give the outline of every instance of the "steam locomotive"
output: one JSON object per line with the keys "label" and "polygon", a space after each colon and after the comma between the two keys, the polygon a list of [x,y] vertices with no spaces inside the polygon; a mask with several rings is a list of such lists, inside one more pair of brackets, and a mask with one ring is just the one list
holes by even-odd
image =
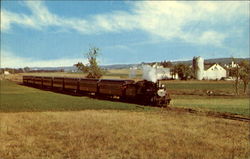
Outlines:
{"label": "steam locomotive", "polygon": [[158,81],[155,83],[145,80],[136,82],[133,80],[127,80],[105,79],[99,79],[77,78],[56,77],[30,76],[23,76],[23,84],[29,86],[41,88],[46,89],[73,92],[71,91],[81,94],[86,93],[94,95],[98,97],[118,98],[123,101],[126,101],[146,105],[159,106],[163,106],[167,107],[170,103],[170,97],[164,85]]}

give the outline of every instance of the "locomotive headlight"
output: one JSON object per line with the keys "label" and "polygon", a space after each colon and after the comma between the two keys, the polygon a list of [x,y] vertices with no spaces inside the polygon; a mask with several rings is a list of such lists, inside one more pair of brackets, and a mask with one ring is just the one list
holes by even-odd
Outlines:
{"label": "locomotive headlight", "polygon": [[161,97],[165,96],[166,95],[166,91],[163,89],[159,89],[157,92],[157,94]]}

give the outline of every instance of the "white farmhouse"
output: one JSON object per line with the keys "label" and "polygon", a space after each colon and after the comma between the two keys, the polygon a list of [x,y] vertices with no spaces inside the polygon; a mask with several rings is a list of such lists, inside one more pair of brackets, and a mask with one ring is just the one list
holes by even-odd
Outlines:
{"label": "white farmhouse", "polygon": [[203,75],[203,79],[208,80],[219,80],[223,77],[226,77],[227,75],[226,71],[223,67],[218,64],[214,64],[212,65],[208,67],[205,67],[207,66],[204,67],[208,69],[205,69]]}
{"label": "white farmhouse", "polygon": [[9,75],[10,73],[10,72],[5,70],[4,73],[4,75]]}
{"label": "white farmhouse", "polygon": [[234,68],[240,65],[238,65],[238,64],[233,61],[232,60],[231,64],[225,64],[224,67],[229,68]]}

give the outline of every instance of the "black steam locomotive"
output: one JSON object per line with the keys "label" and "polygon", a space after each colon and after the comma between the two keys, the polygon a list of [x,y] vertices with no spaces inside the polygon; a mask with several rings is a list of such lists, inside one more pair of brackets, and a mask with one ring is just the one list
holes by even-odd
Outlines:
{"label": "black steam locomotive", "polygon": [[29,86],[41,88],[54,90],[69,91],[79,93],[79,94],[84,93],[94,94],[96,96],[101,97],[118,98],[123,101],[132,102],[145,105],[162,106],[168,106],[171,100],[169,95],[164,85],[160,84],[160,82],[155,83],[145,80],[137,82],[133,80],[126,80],[104,79],[97,79],[77,78],[55,77],[30,76],[29,76],[23,76],[23,84]]}

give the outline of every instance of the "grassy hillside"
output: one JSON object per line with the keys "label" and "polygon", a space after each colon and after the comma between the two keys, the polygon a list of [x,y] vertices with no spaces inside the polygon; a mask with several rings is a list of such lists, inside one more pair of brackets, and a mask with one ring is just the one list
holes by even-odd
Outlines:
{"label": "grassy hillside", "polygon": [[[232,57],[228,57],[230,58],[221,58],[209,59],[205,59],[204,62],[207,63],[218,63],[222,65],[226,64],[230,64],[232,61]],[[186,61],[177,61],[173,62],[174,64],[181,63],[192,65],[192,60],[188,60]],[[250,59],[250,58],[234,58],[234,59],[237,63],[241,63],[240,62],[245,60],[249,61]]]}

